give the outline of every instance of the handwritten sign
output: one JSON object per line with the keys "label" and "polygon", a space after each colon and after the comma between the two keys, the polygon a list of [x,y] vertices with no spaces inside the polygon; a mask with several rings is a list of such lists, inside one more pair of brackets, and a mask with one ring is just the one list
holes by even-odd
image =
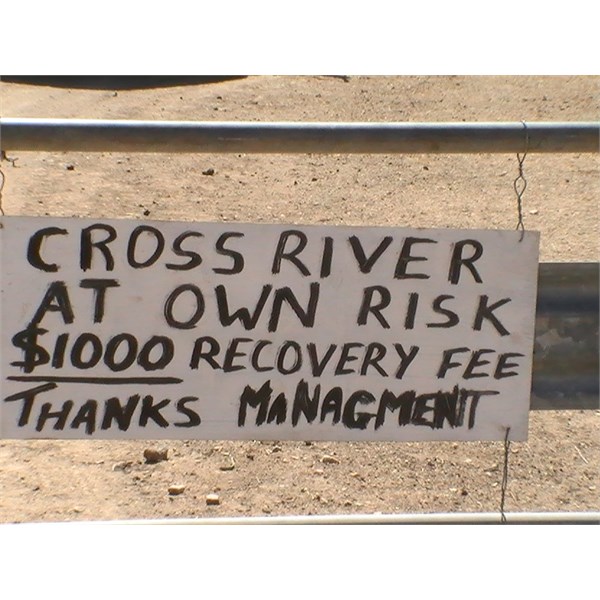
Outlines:
{"label": "handwritten sign", "polygon": [[527,438],[537,277],[538,233],[491,231],[167,222],[5,217],[0,230],[1,300],[1,366],[0,435],[5,438],[364,440],[501,440],[510,427],[510,440]]}

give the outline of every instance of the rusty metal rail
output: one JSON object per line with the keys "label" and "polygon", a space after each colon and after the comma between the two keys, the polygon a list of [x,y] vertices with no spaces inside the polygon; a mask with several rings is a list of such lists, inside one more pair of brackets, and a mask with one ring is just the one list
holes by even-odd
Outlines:
{"label": "rusty metal rail", "polygon": [[599,409],[599,263],[540,263],[536,317],[531,408],[560,410],[571,409]]}

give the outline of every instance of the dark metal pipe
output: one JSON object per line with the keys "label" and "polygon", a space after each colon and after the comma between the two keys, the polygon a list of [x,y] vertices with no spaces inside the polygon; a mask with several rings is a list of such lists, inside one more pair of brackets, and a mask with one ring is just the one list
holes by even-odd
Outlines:
{"label": "dark metal pipe", "polygon": [[531,409],[574,410],[600,408],[599,337],[599,316],[600,312],[599,285],[600,264],[596,263],[544,263],[539,265],[539,275],[536,314],[531,404]]}
{"label": "dark metal pipe", "polygon": [[596,152],[600,150],[600,122],[535,122],[524,124],[519,122],[475,123],[317,123],[291,122],[283,123],[154,121],[0,118],[0,149],[4,151],[158,152],[219,153],[390,153],[522,153],[526,150],[531,153],[573,153]]}

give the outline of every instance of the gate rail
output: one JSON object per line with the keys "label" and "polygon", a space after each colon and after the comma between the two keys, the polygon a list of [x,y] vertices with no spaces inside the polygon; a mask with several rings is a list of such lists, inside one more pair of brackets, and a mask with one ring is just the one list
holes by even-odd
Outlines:
{"label": "gate rail", "polygon": [[53,151],[201,153],[421,153],[517,153],[526,150],[530,153],[585,153],[600,151],[600,122],[564,122],[420,123],[392,122],[388,123],[220,122],[105,120],[11,118],[0,118],[0,149],[4,151]]}

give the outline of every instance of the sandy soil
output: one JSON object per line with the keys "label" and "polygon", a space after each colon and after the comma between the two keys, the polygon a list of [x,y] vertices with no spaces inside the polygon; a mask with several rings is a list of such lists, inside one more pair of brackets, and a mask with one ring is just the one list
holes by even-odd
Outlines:
{"label": "sandy soil", "polygon": [[[47,521],[212,516],[498,511],[503,458],[503,443],[418,443],[174,442],[170,443],[75,441],[0,441],[0,522]],[[512,183],[517,174],[517,159],[511,155],[400,156],[336,155],[145,155],[19,152],[15,168],[2,162],[6,180],[2,201],[5,214],[137,218],[176,220],[484,228],[515,228],[517,215]],[[252,77],[236,80],[150,89],[75,89],[0,82],[1,116],[131,119],[309,121],[596,121],[600,113],[600,78],[594,77],[312,77]],[[512,444],[506,511],[599,511],[600,411],[531,412],[529,441]],[[600,177],[598,155],[529,155],[524,166],[528,185],[524,198],[525,226],[541,232],[541,261],[598,261]],[[142,454],[147,447],[167,447],[169,460],[147,465]],[[167,490],[172,484],[185,485],[185,492],[173,497]],[[217,493],[221,504],[207,506],[206,495]],[[214,168],[212,177],[201,173]]]}

